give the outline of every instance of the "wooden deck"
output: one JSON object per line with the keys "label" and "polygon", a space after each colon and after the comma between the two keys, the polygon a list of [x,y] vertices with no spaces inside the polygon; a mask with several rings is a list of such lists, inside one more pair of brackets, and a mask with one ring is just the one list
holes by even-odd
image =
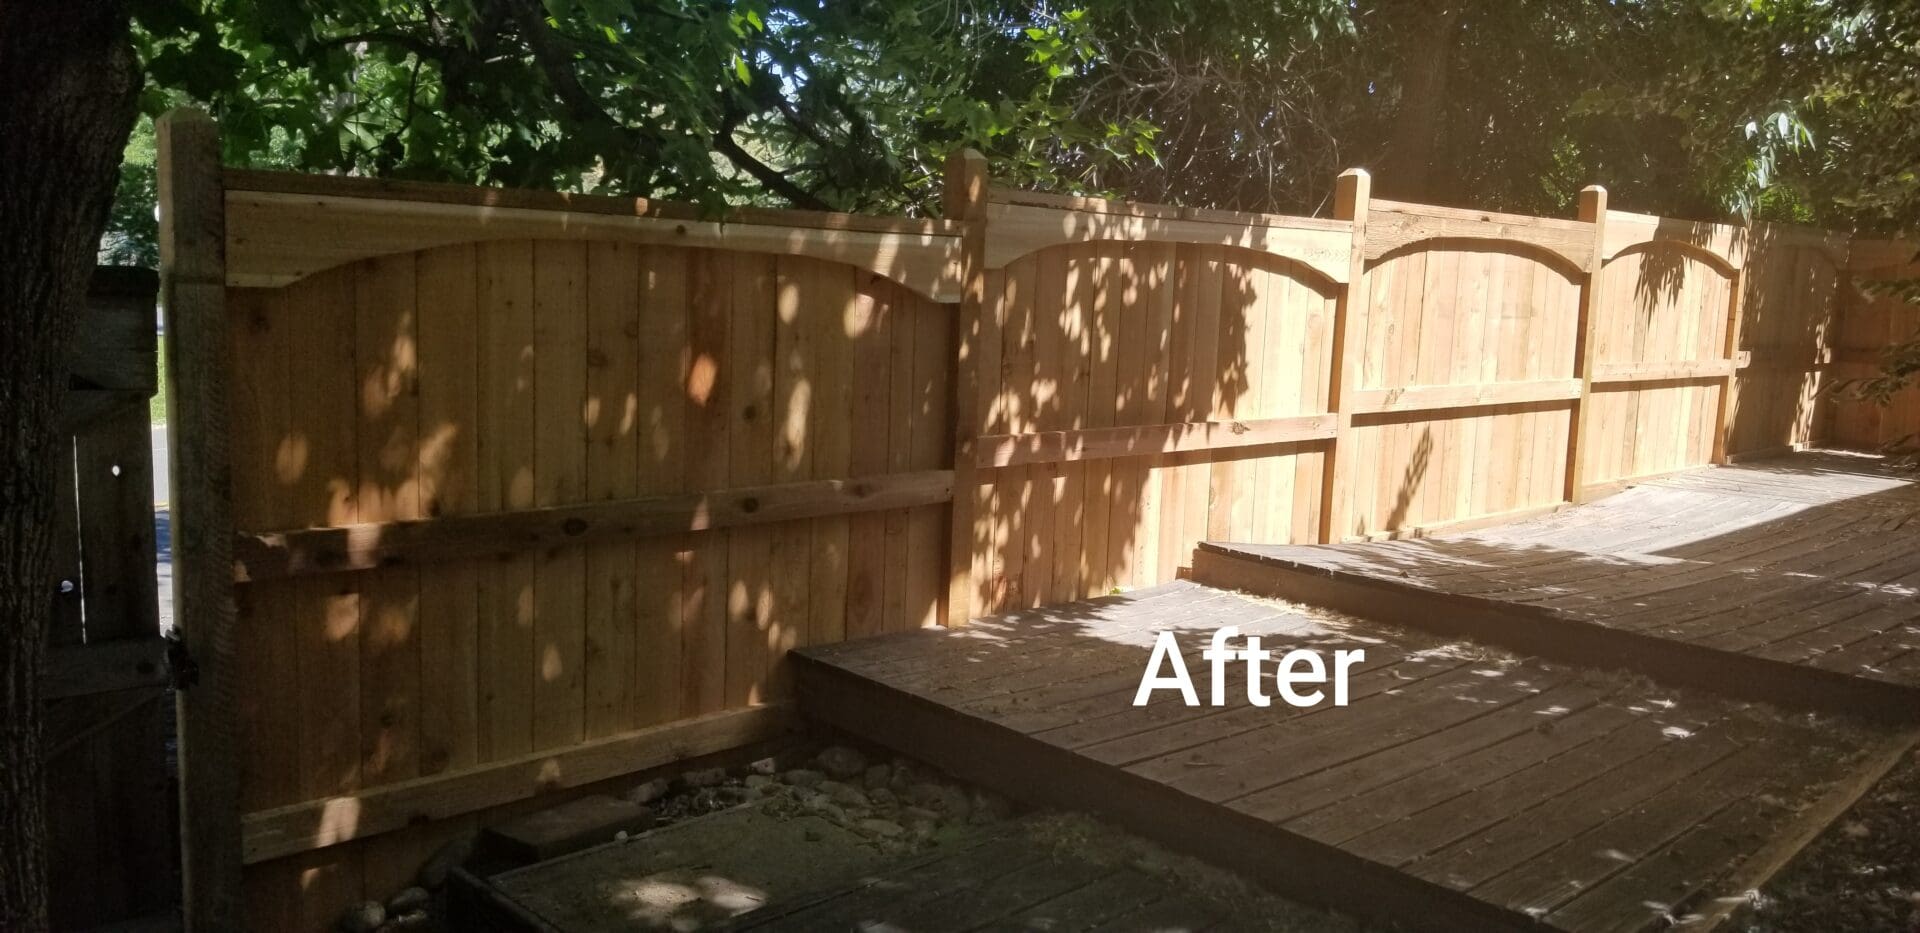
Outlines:
{"label": "wooden deck", "polygon": [[[808,715],[1032,802],[1100,812],[1161,841],[1246,873],[1283,894],[1422,929],[1653,930],[1678,917],[1691,929],[1708,927],[1862,793],[1911,744],[1909,734],[1860,721],[1792,713],[1658,685],[1642,677],[1571,667],[1382,624],[1302,611],[1190,583],[1176,583],[1136,593],[982,620],[964,629],[923,631],[800,650],[796,661],[801,702]],[[1262,636],[1268,648],[1366,648],[1347,707],[1252,707],[1237,676],[1225,707],[1187,707],[1166,692],[1144,707],[1131,706],[1156,630],[1176,631],[1205,700],[1208,675],[1197,653],[1216,627],[1229,624]]]}
{"label": "wooden deck", "polygon": [[1484,638],[1565,660],[1631,667],[1666,679],[1790,703],[1832,706],[1891,717],[1920,715],[1920,486],[1869,457],[1810,452],[1772,461],[1685,473],[1644,483],[1608,498],[1534,520],[1442,538],[1328,546],[1205,544],[1196,558],[1195,575],[1202,581],[1290,598],[1453,634]]}

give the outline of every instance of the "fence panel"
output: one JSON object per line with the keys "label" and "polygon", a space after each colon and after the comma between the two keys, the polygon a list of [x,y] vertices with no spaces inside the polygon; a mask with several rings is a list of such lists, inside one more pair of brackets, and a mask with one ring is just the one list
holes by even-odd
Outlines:
{"label": "fence panel", "polygon": [[1741,331],[1742,368],[1735,382],[1729,451],[1735,455],[1762,456],[1819,444],[1825,439],[1830,401],[1823,392],[1839,328],[1842,271],[1846,267],[1847,241],[1844,236],[1773,224],[1758,224],[1750,227],[1746,284]]}
{"label": "fence panel", "polygon": [[970,571],[974,614],[1067,601],[1172,579],[1201,539],[1235,537],[1291,541],[1316,540],[1329,418],[1331,326],[1351,228],[1336,222],[1205,212],[998,191],[986,221],[986,310],[979,342],[975,466],[985,471],[973,490],[976,514]]}
{"label": "fence panel", "polygon": [[1725,451],[1719,433],[1723,394],[1734,369],[1730,329],[1735,321],[1745,242],[1740,230],[1717,225],[1684,223],[1611,210],[1606,217],[1604,255],[1593,325],[1594,386],[1582,452],[1586,481],[1602,486],[1711,463]]}
{"label": "fence panel", "polygon": [[[1908,240],[1858,240],[1852,246],[1848,263],[1852,282],[1845,295],[1845,309],[1833,361],[1835,370],[1845,378],[1863,378],[1877,373],[1882,350],[1920,335],[1920,303],[1893,292],[1866,292],[1869,283],[1906,282],[1920,278],[1920,263],[1914,260],[1920,248]],[[1870,402],[1843,398],[1833,401],[1833,441],[1838,444],[1872,450],[1907,439],[1920,430],[1920,386],[1909,386],[1884,406]]]}
{"label": "fence panel", "polygon": [[[940,618],[950,490],[952,309],[925,294],[943,289],[952,237],[939,222],[906,222],[843,232],[834,218],[769,217],[780,224],[659,227],[581,224],[582,200],[527,206],[508,228],[489,229],[496,207],[449,215],[477,192],[230,173],[227,200],[247,232],[228,235],[229,283],[226,296],[236,568],[240,801],[250,920],[264,928],[324,928],[353,900],[402,887],[435,846],[491,808],[772,733],[778,718],[736,715],[789,698],[784,652],[795,646],[933,624]],[[341,262],[312,270],[283,244],[302,225],[324,237],[309,253]],[[351,236],[386,216],[382,254]],[[605,751],[625,743],[648,752],[617,762]],[[328,224],[350,239],[329,246]]]}
{"label": "fence panel", "polygon": [[1580,271],[1592,249],[1590,224],[1452,210],[1374,200],[1367,215],[1365,251],[1370,261],[1364,286],[1357,291],[1349,334],[1361,344],[1352,373],[1354,428],[1340,443],[1352,445],[1353,497],[1338,533],[1341,537],[1395,534],[1532,509],[1560,500],[1572,404],[1580,393],[1573,362],[1580,310]]}

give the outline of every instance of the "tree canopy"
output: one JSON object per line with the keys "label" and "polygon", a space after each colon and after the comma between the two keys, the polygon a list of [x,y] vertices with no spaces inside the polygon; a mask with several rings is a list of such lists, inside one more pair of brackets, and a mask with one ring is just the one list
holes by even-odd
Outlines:
{"label": "tree canopy", "polygon": [[216,110],[234,163],[665,197],[709,204],[757,202],[849,210],[935,211],[939,159],[958,144],[980,147],[1006,181],[1207,206],[1308,212],[1322,206],[1339,169],[1366,165],[1385,194],[1518,210],[1565,213],[1579,187],[1598,180],[1633,208],[1702,217],[1739,213],[1882,230],[1913,223],[1920,197],[1912,155],[1920,146],[1920,8],[1893,0],[1458,0],[1437,4],[1413,0],[1086,0],[1076,7],[1027,0],[366,0],[138,0],[135,40],[148,71],[147,112],[194,100]]}

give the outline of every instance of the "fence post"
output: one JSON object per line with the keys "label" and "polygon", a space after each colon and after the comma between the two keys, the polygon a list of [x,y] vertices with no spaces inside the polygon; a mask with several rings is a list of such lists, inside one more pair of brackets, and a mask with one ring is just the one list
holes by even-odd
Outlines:
{"label": "fence post", "polygon": [[948,585],[944,620],[947,627],[963,626],[972,618],[973,571],[976,477],[974,442],[980,430],[978,361],[980,357],[981,324],[985,298],[985,252],[987,191],[989,180],[987,160],[980,152],[964,148],[949,155],[944,168],[943,206],[947,219],[964,223],[960,268],[962,287],[956,323],[954,386],[952,406],[954,422],[954,469],[952,494]]}
{"label": "fence post", "polygon": [[175,627],[197,671],[197,681],[178,692],[183,892],[185,927],[193,933],[223,933],[243,930],[241,834],[235,670],[235,608],[232,591],[232,523],[229,495],[226,286],[223,188],[218,127],[205,112],[180,108],[163,115],[156,124],[161,300],[164,309],[172,492],[170,504],[173,540]]}
{"label": "fence post", "polygon": [[1364,249],[1371,191],[1371,176],[1365,169],[1353,168],[1341,173],[1336,182],[1334,219],[1352,221],[1348,279],[1336,302],[1330,343],[1329,408],[1334,417],[1335,434],[1324,457],[1319,542],[1336,543],[1342,539],[1351,512],[1353,472],[1351,445],[1345,443],[1352,429],[1351,395],[1359,376],[1356,360],[1364,346],[1350,335],[1351,321],[1366,308],[1370,296]]}
{"label": "fence post", "polygon": [[[1744,295],[1746,283],[1746,266],[1744,248],[1740,248],[1739,262],[1730,281],[1726,328],[1722,356],[1728,365],[1728,370],[1722,381],[1717,403],[1711,451],[1711,462],[1718,465],[1728,463],[1733,411],[1733,399],[1739,371],[1738,359],[1744,315]],[[1842,301],[1843,282],[1836,286],[1836,301]]]}
{"label": "fence post", "polygon": [[1593,380],[1593,350],[1596,313],[1601,298],[1605,251],[1604,246],[1608,194],[1604,187],[1593,185],[1581,190],[1579,200],[1579,220],[1593,224],[1593,250],[1588,262],[1578,309],[1574,362],[1575,376],[1580,382],[1579,395],[1570,414],[1563,499],[1568,502],[1579,502],[1588,483],[1588,472],[1585,466],[1584,438]]}

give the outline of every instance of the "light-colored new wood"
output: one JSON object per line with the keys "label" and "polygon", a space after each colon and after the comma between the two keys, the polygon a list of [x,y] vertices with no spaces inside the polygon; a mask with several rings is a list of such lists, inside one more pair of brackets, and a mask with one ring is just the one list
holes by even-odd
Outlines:
{"label": "light-colored new wood", "polygon": [[816,480],[490,513],[355,524],[274,532],[241,532],[235,539],[234,581],[255,582],[291,577],[415,565],[477,557],[504,557],[561,546],[576,546],[872,511],[915,507],[944,501],[951,496],[952,472],[937,470],[853,479]]}
{"label": "light-colored new wood", "polygon": [[988,340],[997,340],[991,330],[986,249],[987,228],[986,207],[990,180],[985,156],[975,150],[959,150],[950,155],[945,165],[943,205],[947,219],[965,224],[959,263],[961,285],[956,328],[952,402],[955,458],[953,506],[950,513],[949,550],[944,622],[949,627],[963,626],[975,613],[981,569],[975,531],[980,517],[981,489],[972,466],[972,445],[988,415],[981,405],[983,386],[991,374],[984,362]]}
{"label": "light-colored new wood", "polygon": [[1371,219],[1371,176],[1362,169],[1349,169],[1338,176],[1334,215],[1352,224],[1347,282],[1336,304],[1330,339],[1332,364],[1329,371],[1329,406],[1336,419],[1334,445],[1325,455],[1318,539],[1322,543],[1340,540],[1351,527],[1357,481],[1355,474],[1358,453],[1352,418],[1356,410],[1355,397],[1365,376],[1364,367],[1380,331],[1365,331],[1379,323],[1371,308],[1374,279],[1366,263],[1368,227]]}
{"label": "light-colored new wood", "polygon": [[1349,272],[1348,251],[1352,234],[1343,223],[1302,218],[1287,225],[1259,225],[1120,213],[1105,213],[994,202],[984,209],[993,232],[986,241],[985,260],[988,268],[1003,268],[1014,260],[1050,246],[1100,240],[1128,242],[1152,241],[1227,246],[1264,253],[1296,261],[1332,282],[1344,282]]}
{"label": "light-colored new wood", "polygon": [[[1587,265],[1585,278],[1581,288],[1579,312],[1576,319],[1574,373],[1581,383],[1575,408],[1571,416],[1566,452],[1566,477],[1562,497],[1568,501],[1578,501],[1582,491],[1593,483],[1587,464],[1590,434],[1596,422],[1592,398],[1596,360],[1600,357],[1597,345],[1598,309],[1605,295],[1602,285],[1605,259],[1593,258]],[[1608,193],[1605,188],[1597,185],[1582,189],[1579,205],[1580,218],[1593,225],[1592,238],[1595,243],[1604,245],[1608,220]],[[1603,248],[1596,248],[1596,257],[1605,252]]]}
{"label": "light-colored new wood", "polygon": [[1736,369],[1734,361],[1721,359],[1636,363],[1597,363],[1593,383],[1619,383],[1723,379],[1731,375]]}
{"label": "light-colored new wood", "polygon": [[958,297],[958,238],[945,232],[894,232],[644,216],[617,216],[598,212],[253,191],[226,192],[228,285],[267,287],[283,285],[322,270],[365,258],[466,242],[534,238],[561,240],[613,240],[638,244],[711,247],[783,255],[798,255],[845,263],[891,278],[936,301],[951,301]]}
{"label": "light-colored new wood", "polygon": [[1489,383],[1476,385],[1407,386],[1395,388],[1358,390],[1352,393],[1352,411],[1359,414],[1424,411],[1573,400],[1580,396],[1580,381],[1572,379],[1548,379],[1522,382]]}
{"label": "light-colored new wood", "polygon": [[1375,200],[1369,212],[1370,229],[1363,254],[1371,261],[1428,240],[1487,241],[1536,249],[1558,260],[1569,270],[1584,270],[1594,252],[1594,238],[1586,224],[1481,212],[1444,209]]}
{"label": "light-colored new wood", "polygon": [[1145,426],[982,436],[976,439],[974,450],[978,467],[995,468],[1026,464],[1064,462],[1214,450],[1324,440],[1334,436],[1332,415],[1306,415],[1241,421],[1165,423]]}

